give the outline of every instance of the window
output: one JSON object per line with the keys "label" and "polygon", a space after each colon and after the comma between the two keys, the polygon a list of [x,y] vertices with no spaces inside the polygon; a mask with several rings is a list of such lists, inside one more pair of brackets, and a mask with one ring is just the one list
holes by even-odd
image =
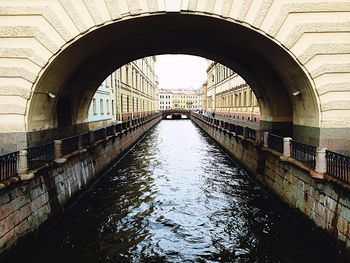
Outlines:
{"label": "window", "polygon": [[93,100],[93,104],[92,102],[93,108],[93,115],[97,115],[96,103],[96,99],[94,97]]}
{"label": "window", "polygon": [[138,89],[139,85],[138,87],[138,74],[136,71],[135,78],[135,89]]}
{"label": "window", "polygon": [[134,69],[132,69],[131,82],[131,87],[134,88]]}
{"label": "window", "polygon": [[112,103],[111,107],[112,105],[112,115],[114,115],[115,114],[114,109],[114,101],[113,99],[111,103]]}
{"label": "window", "polygon": [[129,69],[127,65],[125,69],[126,71],[126,83],[128,86],[129,82]]}
{"label": "window", "polygon": [[127,99],[127,113],[129,113],[130,109],[130,104],[129,106],[130,102],[130,98],[128,96]]}
{"label": "window", "polygon": [[100,114],[103,115],[104,115],[103,106],[103,99],[100,99]]}
{"label": "window", "polygon": [[106,110],[108,116],[110,114],[109,109],[109,101],[107,98],[106,103]]}

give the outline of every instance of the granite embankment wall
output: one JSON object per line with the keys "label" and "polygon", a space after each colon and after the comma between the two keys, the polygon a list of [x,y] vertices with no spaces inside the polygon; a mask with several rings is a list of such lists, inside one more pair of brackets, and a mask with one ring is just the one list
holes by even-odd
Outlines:
{"label": "granite embankment wall", "polygon": [[69,205],[88,184],[92,182],[108,168],[151,129],[155,125],[162,119],[160,114],[151,117],[146,121],[138,123],[104,139],[98,141],[87,147],[66,155],[50,164],[46,164],[38,169],[18,178],[12,178],[12,182],[0,185],[0,253],[6,251],[24,237],[28,237],[46,222],[63,212],[64,207]]}
{"label": "granite embankment wall", "polygon": [[235,158],[244,167],[264,185],[273,192],[284,202],[304,215],[324,233],[328,236],[330,241],[334,242],[339,250],[345,252],[347,258],[350,254],[350,188],[343,184],[334,183],[332,179],[326,174],[319,174],[290,157],[285,157],[280,153],[268,148],[264,148],[259,135],[257,140],[251,140],[235,134],[219,126],[209,122],[195,115],[191,115],[191,119],[195,123],[208,135],[213,139]]}

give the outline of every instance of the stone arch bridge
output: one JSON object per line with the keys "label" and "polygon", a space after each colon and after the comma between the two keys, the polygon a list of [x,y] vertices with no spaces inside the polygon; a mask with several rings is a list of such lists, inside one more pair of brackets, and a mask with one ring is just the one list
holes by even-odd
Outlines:
{"label": "stone arch bridge", "polygon": [[191,112],[190,110],[182,109],[168,109],[170,110],[166,110],[160,111],[162,115],[162,118],[165,119],[170,115],[175,114],[179,114],[184,115],[188,118],[190,118]]}
{"label": "stone arch bridge", "polygon": [[[3,152],[13,151],[44,142],[53,138],[80,132],[86,129],[88,107],[94,93],[103,79],[116,68],[128,62],[145,56],[169,53],[177,53],[197,55],[212,59],[232,68],[246,80],[256,94],[261,110],[261,128],[283,130],[302,142],[339,149],[350,146],[350,31],[350,0],[143,0],[1,0],[0,5],[0,144]],[[57,97],[48,96],[49,91]]]}

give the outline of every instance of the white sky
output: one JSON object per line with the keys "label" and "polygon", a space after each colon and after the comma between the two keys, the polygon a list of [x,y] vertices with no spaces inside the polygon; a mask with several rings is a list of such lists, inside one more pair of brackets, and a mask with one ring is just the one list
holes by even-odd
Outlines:
{"label": "white sky", "polygon": [[207,77],[206,71],[207,67],[207,63],[205,59],[200,57],[195,56],[183,55],[161,55],[157,57],[157,61],[155,65],[155,71],[158,76],[159,84],[159,89],[179,89],[198,88],[206,81]]}

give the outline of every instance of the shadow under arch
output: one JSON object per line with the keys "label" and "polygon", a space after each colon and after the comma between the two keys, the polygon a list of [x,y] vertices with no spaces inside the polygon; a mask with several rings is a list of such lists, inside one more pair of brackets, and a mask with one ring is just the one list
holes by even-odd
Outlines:
{"label": "shadow under arch", "polygon": [[[308,137],[302,128],[319,127],[320,123],[320,112],[318,98],[307,74],[299,63],[280,44],[253,28],[220,18],[207,15],[183,14],[174,13],[150,15],[123,20],[99,27],[77,38],[60,51],[41,73],[34,85],[34,90],[27,113],[27,133],[28,145],[81,132],[87,128],[87,113],[90,102],[100,83],[112,72],[117,68],[133,60],[152,55],[167,54],[185,54],[201,56],[218,62],[231,68],[245,79],[253,90],[258,100],[261,111],[261,125],[263,129],[274,130],[283,135],[291,135],[294,129],[294,138],[307,142],[316,139]],[[69,117],[68,122],[63,124],[58,121],[61,107]],[[50,100],[46,97],[39,94],[44,91],[49,91],[58,95],[55,100]],[[292,93],[299,90],[303,93],[299,96],[293,96]]]}

